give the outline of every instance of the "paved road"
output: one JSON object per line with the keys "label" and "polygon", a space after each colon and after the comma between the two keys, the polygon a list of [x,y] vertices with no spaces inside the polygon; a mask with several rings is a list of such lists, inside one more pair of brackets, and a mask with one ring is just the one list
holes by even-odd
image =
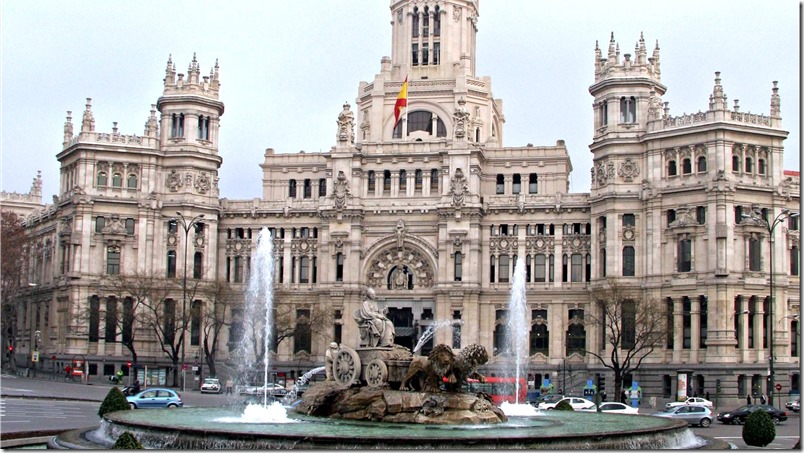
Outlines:
{"label": "paved road", "polygon": [[[0,427],[3,432],[22,432],[40,429],[54,429],[58,428],[71,429],[87,426],[97,426],[98,422],[97,409],[111,387],[107,384],[88,385],[70,382],[25,378],[2,374],[0,378]],[[694,427],[690,429],[698,435],[717,438],[731,443],[742,450],[748,448],[741,438],[742,426],[734,425],[725,425],[715,421],[709,428]],[[790,419],[777,427],[777,438],[767,449],[791,449],[801,436],[801,416],[796,413],[789,413]],[[210,406],[223,406],[231,404],[240,404],[245,397],[229,397],[219,394],[201,394],[195,391],[182,392],[182,398],[187,407]]]}

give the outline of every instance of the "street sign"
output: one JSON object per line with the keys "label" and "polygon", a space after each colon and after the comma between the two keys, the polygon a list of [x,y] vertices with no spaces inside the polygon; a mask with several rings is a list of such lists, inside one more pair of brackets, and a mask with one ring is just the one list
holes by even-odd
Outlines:
{"label": "street sign", "polygon": [[188,364],[184,363],[183,365],[182,363],[182,370],[185,370],[185,372],[188,368]]}
{"label": "street sign", "polygon": [[775,387],[777,391],[781,391],[782,387],[783,386],[779,383],[778,382],[775,386]]}

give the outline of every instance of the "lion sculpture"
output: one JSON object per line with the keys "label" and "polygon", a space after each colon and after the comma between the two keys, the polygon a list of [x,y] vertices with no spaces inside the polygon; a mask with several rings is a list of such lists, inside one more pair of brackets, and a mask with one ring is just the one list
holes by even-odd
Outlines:
{"label": "lion sculpture", "polygon": [[484,346],[473,344],[463,348],[457,356],[453,353],[451,348],[443,344],[435,345],[431,353],[426,357],[415,357],[411,362],[408,370],[400,385],[400,390],[409,390],[412,379],[417,378],[418,387],[421,391],[430,392],[439,392],[441,383],[446,377],[446,390],[450,392],[459,392],[469,378],[476,378],[481,382],[485,382],[485,377],[477,372],[477,367],[484,364],[488,361],[488,354]]}

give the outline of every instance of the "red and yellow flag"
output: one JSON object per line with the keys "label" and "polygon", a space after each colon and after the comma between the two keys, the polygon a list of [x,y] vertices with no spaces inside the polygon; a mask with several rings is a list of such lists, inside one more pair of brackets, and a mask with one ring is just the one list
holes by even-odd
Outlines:
{"label": "red and yellow flag", "polygon": [[394,116],[395,120],[393,129],[395,129],[398,123],[401,114],[402,108],[407,106],[407,96],[408,80],[406,76],[395,104],[394,111]]}

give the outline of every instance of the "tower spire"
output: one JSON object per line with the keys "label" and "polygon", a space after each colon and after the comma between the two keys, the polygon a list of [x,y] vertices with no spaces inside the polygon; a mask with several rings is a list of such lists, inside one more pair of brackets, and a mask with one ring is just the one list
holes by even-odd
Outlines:
{"label": "tower spire", "polygon": [[86,103],[82,121],[82,127],[81,132],[94,132],[95,128],[95,121],[91,111],[91,98],[86,98],[87,103]]}
{"label": "tower spire", "polygon": [[780,97],[778,93],[779,90],[778,85],[778,81],[772,81],[773,84],[771,100],[770,114],[771,118],[781,119],[780,112]]}

